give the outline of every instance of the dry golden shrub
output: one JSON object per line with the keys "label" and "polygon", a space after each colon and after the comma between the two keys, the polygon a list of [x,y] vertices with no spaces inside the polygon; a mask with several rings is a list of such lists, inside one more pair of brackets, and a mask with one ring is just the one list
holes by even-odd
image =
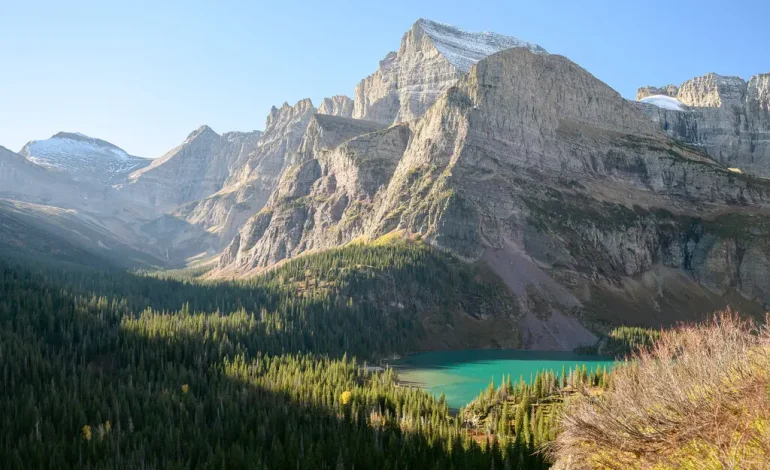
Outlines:
{"label": "dry golden shrub", "polygon": [[649,349],[640,352],[613,373],[611,389],[598,396],[582,395],[572,399],[563,412],[559,436],[548,448],[560,468],[592,469],[770,469],[770,332],[728,310],[717,314],[711,321],[698,325],[684,325],[664,333],[659,341]]}

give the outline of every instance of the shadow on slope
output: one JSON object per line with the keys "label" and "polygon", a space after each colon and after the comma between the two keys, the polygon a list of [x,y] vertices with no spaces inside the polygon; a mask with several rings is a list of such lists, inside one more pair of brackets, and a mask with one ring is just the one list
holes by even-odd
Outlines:
{"label": "shadow on slope", "polygon": [[[177,313],[136,313],[123,298],[74,294],[55,282],[55,275],[38,274],[0,260],[0,355],[3,359],[0,393],[0,410],[5,418],[0,434],[0,459],[10,468],[193,468],[217,465],[229,468],[404,468],[476,468],[503,467],[503,451],[496,445],[486,452],[478,445],[461,439],[459,427],[449,418],[447,405],[422,392],[393,386],[390,374],[366,375],[349,359],[335,360],[323,355],[297,354],[292,346],[270,344],[271,331],[254,331],[255,318],[243,314],[203,316],[190,314],[184,309]],[[345,390],[353,392],[347,405],[340,398]]]}
{"label": "shadow on slope", "polygon": [[60,261],[93,266],[114,266],[122,268],[152,267],[162,265],[162,261],[146,253],[137,250],[122,242],[104,226],[73,210],[9,200],[0,199],[0,250],[18,256],[29,256],[54,261]]}

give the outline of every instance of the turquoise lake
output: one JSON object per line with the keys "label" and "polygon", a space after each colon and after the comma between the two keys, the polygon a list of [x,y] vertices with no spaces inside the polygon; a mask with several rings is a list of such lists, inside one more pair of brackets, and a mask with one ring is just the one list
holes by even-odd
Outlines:
{"label": "turquoise lake", "polygon": [[415,354],[407,356],[389,363],[397,372],[400,381],[418,386],[437,396],[443,392],[450,407],[459,408],[470,402],[494,380],[496,388],[501,382],[502,377],[510,375],[512,381],[516,382],[522,377],[527,383],[538,371],[551,370],[561,375],[563,365],[568,370],[585,364],[588,370],[594,370],[599,366],[611,367],[614,363],[614,359],[600,356],[581,355],[569,352],[510,350],[469,350],[465,351],[444,351]]}

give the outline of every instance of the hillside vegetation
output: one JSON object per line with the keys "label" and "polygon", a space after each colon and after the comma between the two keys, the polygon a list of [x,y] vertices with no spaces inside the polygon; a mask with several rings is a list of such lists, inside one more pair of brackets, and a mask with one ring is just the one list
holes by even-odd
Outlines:
{"label": "hillside vegetation", "polygon": [[713,469],[725,468],[756,469],[767,468],[770,457],[770,333],[766,327],[760,328],[726,310],[707,324],[684,326],[666,332],[650,347],[639,352],[630,363],[613,371],[610,389],[603,394],[587,395],[571,401],[561,417],[561,431],[551,447],[562,468],[587,469]]}
{"label": "hillside vegetation", "polygon": [[501,443],[509,450],[512,460],[519,468],[532,469],[545,469],[550,467],[550,457],[541,450],[555,438],[559,430],[559,420],[564,404],[579,390],[594,394],[603,392],[609,384],[610,370],[600,366],[593,370],[588,370],[584,365],[571,370],[562,369],[560,374],[546,369],[532,377],[530,383],[526,383],[522,378],[517,382],[512,382],[509,375],[496,389],[493,382],[474,400],[462,409],[460,413],[464,425],[477,441]]}
{"label": "hillside vegetation", "polygon": [[[393,371],[372,372],[362,367],[365,359],[424,347],[434,328],[452,328],[463,315],[479,325],[506,316],[507,298],[480,272],[420,244],[399,242],[375,246],[354,246],[294,260],[260,278],[242,282],[203,283],[144,276],[65,263],[22,262],[0,257],[0,452],[3,469],[54,468],[315,468],[503,468],[512,458],[508,447],[475,442],[443,401],[420,390],[398,386]],[[438,323],[431,317],[449,311]],[[514,330],[497,332],[515,337]]]}

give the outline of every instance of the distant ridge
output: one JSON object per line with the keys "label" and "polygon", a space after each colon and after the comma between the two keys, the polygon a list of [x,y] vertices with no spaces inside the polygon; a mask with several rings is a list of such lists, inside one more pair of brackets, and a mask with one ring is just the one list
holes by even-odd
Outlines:
{"label": "distant ridge", "polygon": [[117,182],[124,178],[131,172],[150,164],[151,160],[131,155],[119,147],[106,141],[76,132],[59,132],[48,139],[31,141],[21,149],[20,154],[32,162],[52,170],[66,172],[74,179],[78,181],[96,182],[105,185]]}

